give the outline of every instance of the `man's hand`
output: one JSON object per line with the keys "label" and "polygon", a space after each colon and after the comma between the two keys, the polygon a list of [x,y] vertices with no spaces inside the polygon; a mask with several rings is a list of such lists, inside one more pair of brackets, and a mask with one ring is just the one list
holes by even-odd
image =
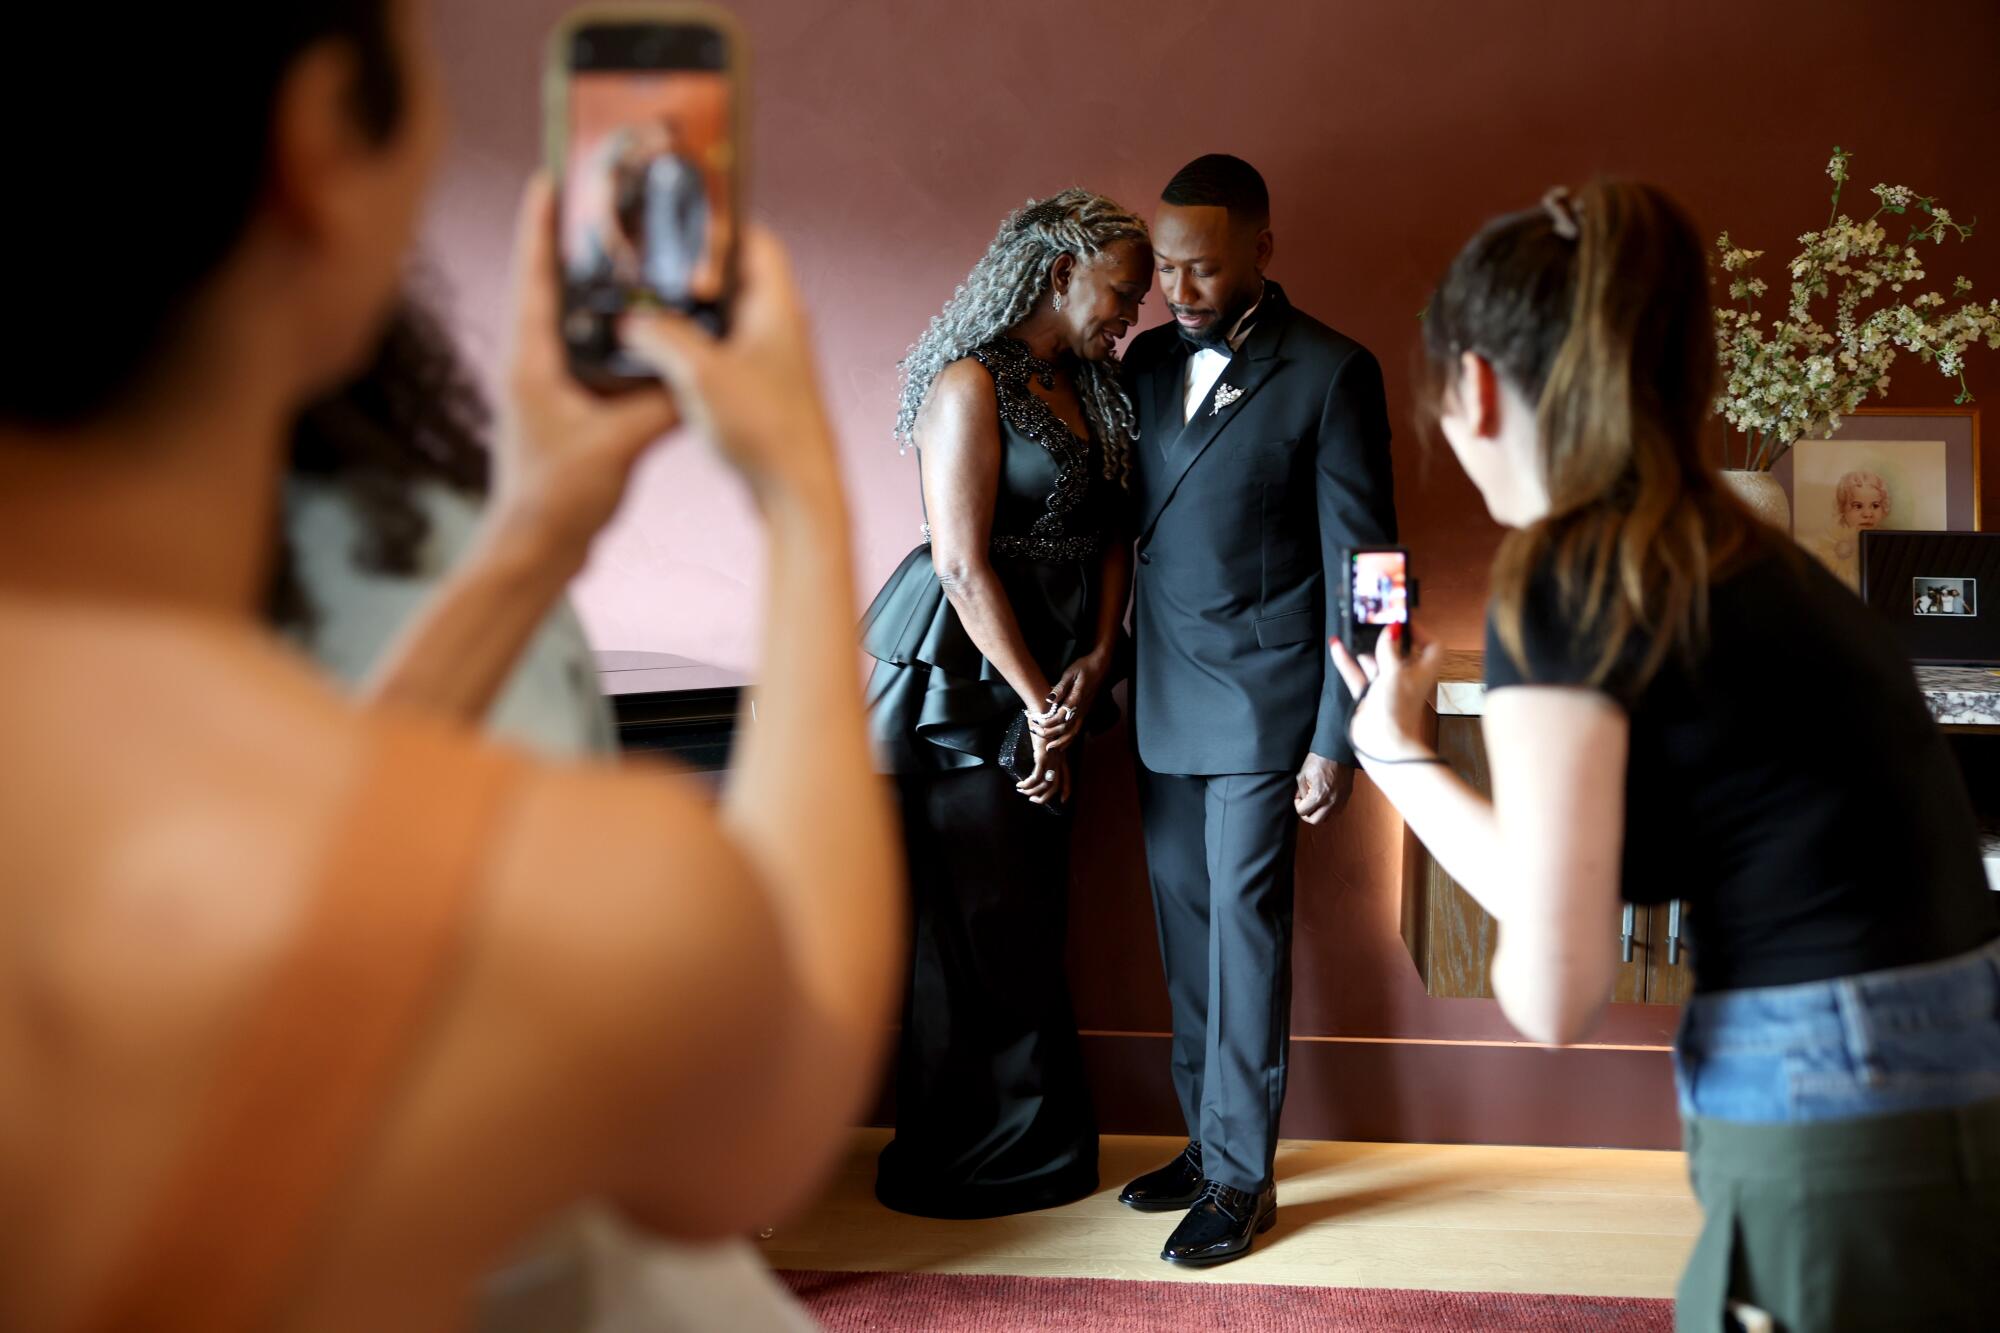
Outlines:
{"label": "man's hand", "polygon": [[1309,754],[1297,775],[1297,786],[1294,803],[1297,814],[1307,824],[1318,825],[1344,808],[1351,794],[1354,776],[1354,767],[1333,761],[1317,754]]}

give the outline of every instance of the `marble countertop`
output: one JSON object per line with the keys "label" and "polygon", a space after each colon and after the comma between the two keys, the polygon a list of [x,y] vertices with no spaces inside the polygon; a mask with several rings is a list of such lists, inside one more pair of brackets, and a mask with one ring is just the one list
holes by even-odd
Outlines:
{"label": "marble countertop", "polygon": [[1934,717],[1943,726],[2000,726],[2000,669],[1984,668],[1918,666],[1913,669]]}
{"label": "marble countertop", "polygon": [[[1933,715],[1942,727],[2000,727],[2000,669],[1984,668],[1913,666],[1915,676]],[[1483,712],[1483,653],[1471,650],[1447,650],[1434,706],[1439,715],[1478,716]]]}
{"label": "marble countertop", "polygon": [[1440,716],[1478,716],[1483,714],[1483,652],[1478,650],[1447,649],[1445,653],[1434,708]]}

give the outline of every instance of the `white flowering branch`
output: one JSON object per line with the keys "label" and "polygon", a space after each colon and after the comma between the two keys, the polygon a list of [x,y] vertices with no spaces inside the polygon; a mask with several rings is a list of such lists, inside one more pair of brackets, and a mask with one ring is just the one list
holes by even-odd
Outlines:
{"label": "white flowering branch", "polygon": [[[1791,298],[1782,316],[1767,325],[1758,304],[1770,288],[1749,270],[1764,251],[1738,248],[1725,231],[1716,242],[1732,305],[1715,307],[1719,361],[1726,378],[1713,406],[1741,438],[1737,449],[1725,448],[1725,464],[1760,471],[1772,467],[1801,437],[1830,435],[1869,395],[1887,396],[1890,367],[1901,350],[1959,380],[1958,404],[1973,401],[1964,376],[1965,352],[1982,341],[2000,351],[2000,301],[1967,301],[1946,313],[1947,298],[1934,290],[1902,298],[1904,289],[1927,278],[1919,245],[1970,240],[1975,223],[1958,223],[1934,196],[1917,195],[1906,186],[1875,185],[1876,211],[1859,223],[1838,210],[1851,155],[1836,146],[1826,171],[1835,183],[1828,225],[1798,238],[1803,250],[1790,262]],[[1923,216],[1901,243],[1891,242],[1881,220],[1885,214],[1908,215],[1913,208]],[[1827,329],[1814,314],[1814,302],[1831,299],[1834,327]],[[1952,298],[1968,296],[1973,285],[1961,276],[1953,283]]]}

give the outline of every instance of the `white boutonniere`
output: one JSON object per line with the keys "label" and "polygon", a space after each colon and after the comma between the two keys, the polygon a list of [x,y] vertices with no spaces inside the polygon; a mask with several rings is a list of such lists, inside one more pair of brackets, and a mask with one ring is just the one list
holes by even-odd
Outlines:
{"label": "white boutonniere", "polygon": [[1217,414],[1223,409],[1229,406],[1241,396],[1243,389],[1225,384],[1220,385],[1216,390],[1211,415]]}

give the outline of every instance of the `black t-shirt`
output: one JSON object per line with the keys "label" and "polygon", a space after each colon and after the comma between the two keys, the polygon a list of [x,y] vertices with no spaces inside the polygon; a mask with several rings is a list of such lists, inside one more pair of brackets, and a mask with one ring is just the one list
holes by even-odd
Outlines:
{"label": "black t-shirt", "polygon": [[[1950,748],[1925,707],[1912,670],[1873,613],[1816,562],[1789,548],[1759,558],[1711,589],[1709,644],[1693,664],[1673,656],[1641,690],[1631,686],[1644,647],[1636,636],[1601,689],[1628,713],[1631,728],[1623,867],[1623,896],[1642,905],[1685,898],[1697,991],[1800,983],[1935,960],[1972,950],[2000,933],[2000,897],[1986,885],[1974,812]],[[1525,669],[1511,658],[1489,620],[1485,658],[1486,687],[1584,684],[1602,646],[1574,632],[1550,575],[1532,581],[1524,606]]]}

